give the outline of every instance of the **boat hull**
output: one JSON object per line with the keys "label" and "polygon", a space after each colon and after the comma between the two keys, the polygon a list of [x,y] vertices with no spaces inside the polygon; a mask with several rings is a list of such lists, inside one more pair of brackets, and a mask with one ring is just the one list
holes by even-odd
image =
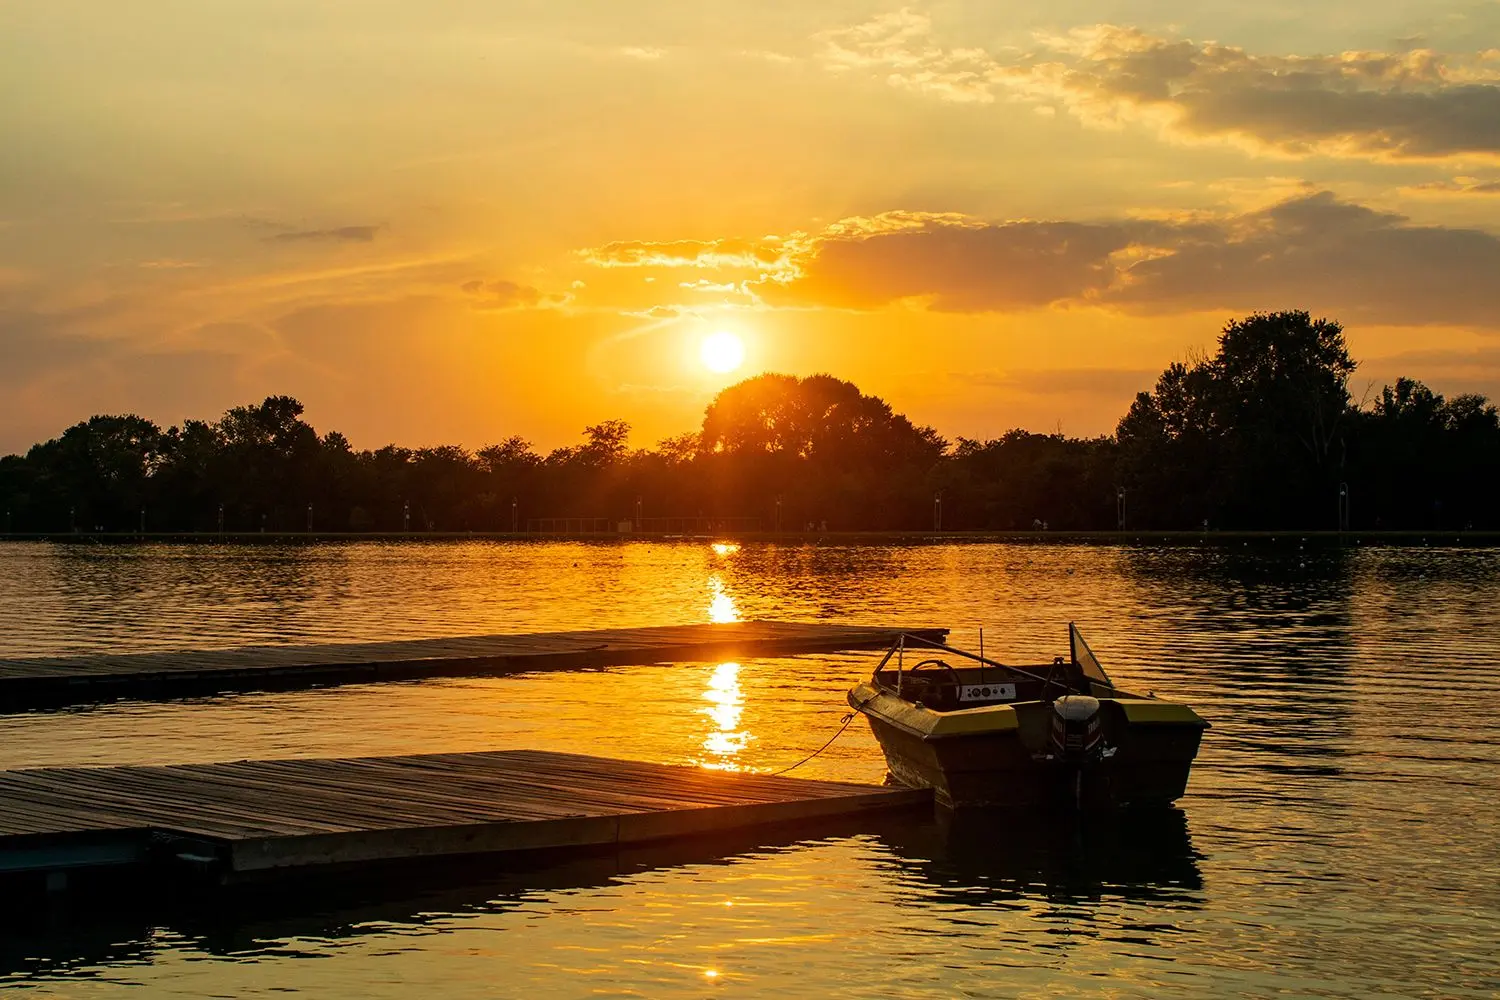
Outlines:
{"label": "boat hull", "polygon": [[1136,713],[1145,716],[1168,716],[1154,721],[1132,721],[1124,707],[1106,702],[1109,755],[1081,761],[1061,760],[1047,751],[1045,722],[1048,706],[1037,704],[1006,707],[1015,718],[993,711],[985,726],[971,720],[965,732],[944,723],[967,713],[935,713],[904,703],[891,706],[889,696],[875,699],[865,685],[850,693],[850,702],[866,716],[893,778],[904,785],[932,788],[939,803],[952,808],[1037,807],[1114,808],[1128,806],[1166,806],[1183,795],[1205,723],[1190,711]]}

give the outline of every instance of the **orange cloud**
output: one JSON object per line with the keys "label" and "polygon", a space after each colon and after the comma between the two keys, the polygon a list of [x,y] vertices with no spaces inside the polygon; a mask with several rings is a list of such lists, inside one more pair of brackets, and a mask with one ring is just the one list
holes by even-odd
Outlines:
{"label": "orange cloud", "polygon": [[545,298],[537,288],[502,279],[484,281],[475,279],[465,282],[459,287],[470,296],[475,309],[501,309],[534,307],[543,302]]}
{"label": "orange cloud", "polygon": [[737,269],[755,271],[777,271],[785,268],[788,254],[795,250],[795,237],[784,240],[776,237],[768,237],[761,240],[684,240],[664,242],[636,241],[613,242],[579,252],[582,259],[592,265],[602,267]]}

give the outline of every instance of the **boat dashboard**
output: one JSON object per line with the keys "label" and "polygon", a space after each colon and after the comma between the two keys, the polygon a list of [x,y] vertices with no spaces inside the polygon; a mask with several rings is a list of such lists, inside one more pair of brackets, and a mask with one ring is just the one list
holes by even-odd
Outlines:
{"label": "boat dashboard", "polygon": [[941,659],[930,657],[899,670],[888,663],[876,671],[872,680],[878,689],[936,711],[949,711],[1018,702],[1045,701],[1070,693],[1083,693],[1107,697],[1122,693],[1088,678],[1072,664],[1065,661],[1036,665],[1023,665],[1014,670],[996,665],[974,666],[955,666]]}

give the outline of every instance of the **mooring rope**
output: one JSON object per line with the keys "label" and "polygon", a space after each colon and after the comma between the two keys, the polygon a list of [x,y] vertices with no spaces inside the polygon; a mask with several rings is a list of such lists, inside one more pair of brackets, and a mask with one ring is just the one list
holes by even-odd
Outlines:
{"label": "mooring rope", "polygon": [[861,710],[879,695],[872,695],[855,706],[855,710],[843,716],[839,729],[816,751],[794,764],[780,770],[771,772],[771,776],[777,776],[799,767],[817,757],[829,747],[844,731]]}
{"label": "mooring rope", "polygon": [[820,748],[798,762],[780,770],[771,772],[772,776],[782,775],[810,761],[818,756],[831,745],[844,731],[856,716],[857,712],[851,712],[842,717],[841,726]]}

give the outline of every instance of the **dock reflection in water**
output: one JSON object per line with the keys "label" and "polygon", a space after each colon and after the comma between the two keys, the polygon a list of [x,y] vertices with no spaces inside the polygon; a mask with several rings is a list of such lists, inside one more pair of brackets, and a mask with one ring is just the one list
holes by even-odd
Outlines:
{"label": "dock reflection in water", "polygon": [[[0,652],[12,655],[355,640],[705,621],[717,614],[878,624],[897,618],[953,626],[956,645],[973,646],[983,623],[988,654],[1021,662],[1065,652],[1066,622],[1077,619],[1119,683],[1187,702],[1212,722],[1179,812],[1117,825],[1058,826],[1023,816],[953,829],[911,820],[794,842],[716,842],[703,854],[571,876],[497,883],[482,870],[436,894],[371,885],[369,906],[321,896],[276,911],[148,910],[106,930],[77,914],[50,929],[32,912],[0,937],[2,983],[46,996],[298,994],[317,998],[702,996],[710,989],[768,996],[919,998],[1043,996],[1495,996],[1500,981],[1500,550],[1312,548],[1279,542],[1237,549],[1011,545],[895,546],[460,544],[88,548],[0,543]],[[868,675],[877,654],[849,654],[374,685],[0,717],[0,768],[529,748],[764,771],[782,769],[822,745],[838,726],[848,685]],[[885,762],[859,720],[794,776],[879,782]]]}
{"label": "dock reflection in water", "polygon": [[[1174,811],[1089,830],[1072,823],[1017,824],[1014,817],[915,816],[841,821],[825,836],[782,840],[773,832],[739,833],[715,841],[633,847],[616,853],[553,859],[539,866],[471,859],[441,868],[388,872],[379,878],[315,877],[223,894],[138,892],[109,907],[54,905],[43,927],[12,912],[0,922],[0,984],[121,984],[154,980],[148,969],[218,962],[228,976],[237,968],[307,959],[407,961],[409,974],[441,976],[424,958],[433,939],[483,937],[482,953],[471,953],[467,942],[443,947],[462,983],[477,973],[492,985],[503,981],[510,996],[574,996],[589,982],[605,988],[645,976],[661,985],[690,983],[696,970],[734,979],[754,967],[791,987],[799,976],[794,964],[783,967],[778,943],[803,956],[831,931],[817,910],[789,903],[788,894],[826,881],[831,867],[900,887],[897,896],[871,904],[853,897],[832,905],[828,914],[884,919],[899,932],[901,910],[915,906],[935,913],[923,932],[953,936],[960,950],[979,946],[984,927],[1018,933],[1014,918],[1030,921],[1049,936],[1064,922],[1073,942],[1123,933],[1139,945],[1149,944],[1153,928],[1120,921],[1121,901],[1193,908],[1198,875],[1183,815]],[[617,936],[621,928],[588,898],[656,898],[665,884],[687,884],[689,900],[658,901],[633,917],[653,933],[693,934],[678,922],[697,921],[707,933],[700,969],[629,947],[622,956],[588,942],[591,935]],[[552,948],[592,955],[587,963],[556,963],[526,950],[539,931],[553,940]],[[885,959],[878,951],[850,950],[856,976],[875,985]],[[769,941],[745,938],[758,915],[775,918],[781,931]],[[1155,928],[1170,931],[1159,912]]]}

